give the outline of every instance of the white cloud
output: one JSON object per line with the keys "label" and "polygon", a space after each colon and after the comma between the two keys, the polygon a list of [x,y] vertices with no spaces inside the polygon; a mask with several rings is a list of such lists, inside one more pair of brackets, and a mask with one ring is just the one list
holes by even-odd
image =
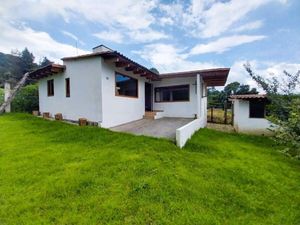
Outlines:
{"label": "white cloud", "polygon": [[175,21],[183,27],[184,29],[195,37],[204,38],[216,37],[231,29],[234,24],[242,20],[251,12],[262,6],[267,4],[271,2],[278,2],[282,4],[287,2],[283,0],[259,0],[243,1],[239,0],[223,1],[207,0],[209,1],[201,1],[193,0],[187,8],[185,5],[183,5],[187,3],[182,3],[178,2],[173,4],[165,5],[167,4],[161,4],[159,8],[164,13]]}
{"label": "white cloud", "polygon": [[71,38],[82,45],[85,45],[85,43],[80,40],[77,36],[71,33],[66,31],[62,31],[62,33],[66,36],[70,37]]}
{"label": "white cloud", "polygon": [[132,40],[139,42],[149,42],[158,40],[162,39],[166,39],[170,37],[166,34],[162,32],[156,31],[152,29],[145,29],[143,30],[137,30],[129,32],[129,36],[131,39]]}
{"label": "white cloud", "polygon": [[214,68],[219,66],[211,62],[196,62],[190,61],[185,58],[184,49],[180,49],[170,44],[164,44],[158,43],[156,44],[152,44],[146,45],[143,49],[139,51],[135,51],[134,53],[138,54],[144,59],[148,61],[156,68],[162,73],[167,72],[183,71],[188,70],[203,69]]}
{"label": "white cloud", "polygon": [[235,36],[224,37],[208,43],[206,44],[199,44],[192,48],[190,52],[191,55],[196,55],[208,53],[221,53],[229,50],[234,47],[247,43],[249,43],[260,40],[261,40],[267,37],[262,35],[258,36],[242,35],[233,35]]}
{"label": "white cloud", "polygon": [[109,41],[117,43],[122,43],[123,41],[124,36],[123,36],[121,32],[115,30],[111,30],[109,31],[104,31],[97,33],[96,33],[92,35],[102,40]]}
{"label": "white cloud", "polygon": [[260,20],[258,20],[253,22],[247,23],[234,29],[235,32],[240,32],[250,30],[258,29],[262,27],[263,26],[263,22]]}
{"label": "white cloud", "polygon": [[73,55],[82,54],[88,53],[89,52],[79,49],[77,49],[73,46],[65,44],[58,42],[51,37],[48,33],[44,32],[36,31],[28,27],[24,26],[17,28],[9,24],[0,22],[0,28],[1,32],[0,41],[0,51],[3,52],[10,53],[12,49],[17,49],[21,50],[28,47],[33,53],[36,57],[36,61],[38,61],[45,56],[51,60],[56,62],[60,62],[60,58]]}
{"label": "white cloud", "polygon": [[172,25],[174,24],[173,18],[172,20],[170,17],[162,17],[159,19],[159,23],[161,26]]}
{"label": "white cloud", "polygon": [[70,19],[83,19],[97,23],[108,27],[113,26],[118,26],[125,27],[130,30],[140,29],[144,29],[151,25],[155,21],[155,17],[151,14],[151,10],[157,5],[156,0],[124,0],[115,2],[115,3],[110,0],[70,0],[66,1],[56,0],[47,1],[49,0],[34,1],[30,0],[18,1],[4,0],[1,1],[0,10],[2,16],[6,19],[22,19],[37,20],[39,21],[46,17],[50,17],[61,16],[65,21],[70,22]]}

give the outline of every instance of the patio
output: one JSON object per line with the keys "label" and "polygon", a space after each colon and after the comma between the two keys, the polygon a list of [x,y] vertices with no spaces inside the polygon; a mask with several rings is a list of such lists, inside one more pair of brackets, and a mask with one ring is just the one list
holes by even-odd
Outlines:
{"label": "patio", "polygon": [[160,137],[167,138],[173,140],[175,140],[176,134],[176,129],[177,129],[194,120],[195,119],[187,118],[169,118],[165,117],[163,118],[154,120],[152,119],[142,119],[118,126],[109,129],[113,131],[131,133],[137,135],[142,135],[156,137]]}

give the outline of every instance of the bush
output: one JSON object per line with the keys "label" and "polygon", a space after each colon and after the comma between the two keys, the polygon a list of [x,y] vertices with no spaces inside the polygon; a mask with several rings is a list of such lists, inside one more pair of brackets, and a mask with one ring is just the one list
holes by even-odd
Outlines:
{"label": "bush", "polygon": [[31,84],[33,85],[28,85],[22,88],[17,94],[15,98],[12,103],[12,111],[15,112],[27,112],[31,113],[34,110],[38,110],[39,108],[38,88],[39,87],[35,84]]}
{"label": "bush", "polygon": [[275,136],[275,141],[283,144],[287,147],[281,151],[285,153],[290,156],[300,159],[300,96],[297,91],[300,84],[300,71],[294,74],[291,74],[285,71],[284,70],[282,76],[274,76],[270,79],[266,79],[263,77],[254,73],[251,68],[249,64],[244,65],[246,70],[249,74],[251,78],[253,78],[262,89],[266,92],[271,103],[268,108],[269,114],[268,119],[276,125],[273,129]]}
{"label": "bush", "polygon": [[280,129],[274,129],[275,133],[275,141],[276,141],[287,146],[283,151],[286,154],[293,157],[300,159],[300,98],[292,100],[291,108],[290,106],[289,110],[290,110],[288,119],[285,121],[279,119],[271,116],[270,120],[279,125]]}

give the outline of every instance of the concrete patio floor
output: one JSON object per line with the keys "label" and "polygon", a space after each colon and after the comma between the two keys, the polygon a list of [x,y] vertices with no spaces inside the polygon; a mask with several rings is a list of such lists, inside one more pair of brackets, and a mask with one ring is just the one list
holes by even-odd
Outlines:
{"label": "concrete patio floor", "polygon": [[176,129],[181,127],[190,122],[194,120],[195,119],[187,118],[169,118],[165,117],[160,119],[155,120],[149,119],[142,119],[118,126],[110,128],[110,130],[121,132],[132,133],[132,134],[149,136],[156,137],[160,137],[167,138],[173,140],[175,140],[176,136]]}

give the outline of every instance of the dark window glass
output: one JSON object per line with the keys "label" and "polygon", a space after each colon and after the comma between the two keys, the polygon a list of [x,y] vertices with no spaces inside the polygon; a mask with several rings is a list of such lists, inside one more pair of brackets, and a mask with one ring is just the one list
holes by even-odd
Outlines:
{"label": "dark window glass", "polygon": [[48,80],[47,83],[47,95],[50,96],[54,96],[54,80],[52,79],[53,80]]}
{"label": "dark window glass", "polygon": [[259,100],[254,100],[249,102],[249,110],[250,118],[265,118],[265,109],[266,105],[265,101]]}
{"label": "dark window glass", "polygon": [[65,80],[66,92],[66,97],[70,97],[70,78],[66,78]]}
{"label": "dark window glass", "polygon": [[121,96],[138,97],[138,80],[131,77],[116,73],[116,95]]}
{"label": "dark window glass", "polygon": [[155,101],[158,102],[168,102],[185,101],[189,101],[189,85],[179,85],[181,86],[177,86],[161,87],[155,88]]}

